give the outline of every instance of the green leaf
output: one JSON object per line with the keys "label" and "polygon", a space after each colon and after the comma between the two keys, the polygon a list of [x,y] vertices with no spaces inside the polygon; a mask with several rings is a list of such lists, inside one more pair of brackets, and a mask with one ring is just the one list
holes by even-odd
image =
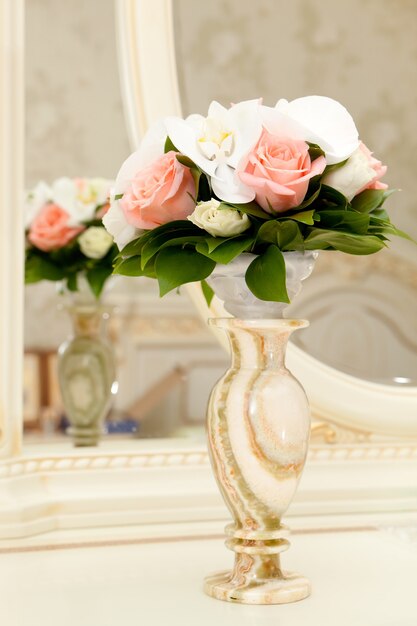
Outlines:
{"label": "green leaf", "polygon": [[412,237],[403,231],[395,227],[392,223],[388,221],[378,220],[374,220],[372,226],[371,224],[370,230],[374,234],[381,233],[379,234],[392,235],[397,236],[410,241],[414,243],[417,243]]}
{"label": "green leaf", "polygon": [[239,204],[227,202],[222,202],[219,208],[234,208],[243,213],[266,220],[271,220],[271,215],[263,210],[255,201],[243,204]]}
{"label": "green leaf", "polygon": [[167,232],[163,233],[148,240],[141,250],[141,261],[142,267],[145,267],[149,260],[156,255],[158,251],[164,248],[172,246],[178,246],[187,244],[195,244],[204,241],[205,237],[202,230],[200,235],[188,234],[187,230],[182,231],[178,230],[173,233]]}
{"label": "green leaf", "polygon": [[127,276],[145,276],[153,278],[157,277],[151,264],[142,269],[141,264],[141,256],[133,256],[125,259],[119,259],[114,267],[113,272],[115,274]]}
{"label": "green leaf", "polygon": [[280,250],[296,250],[303,249],[303,244],[304,240],[299,227],[298,224],[290,220],[278,223],[279,228],[277,232],[277,243]]}
{"label": "green leaf", "polygon": [[384,209],[377,209],[379,210],[374,210],[370,215],[371,224],[374,221],[378,221],[382,220],[388,222],[390,222],[389,216],[386,210]]}
{"label": "green leaf", "polygon": [[147,231],[137,238],[128,243],[120,252],[118,256],[121,257],[125,257],[139,255],[141,251],[145,244],[153,234],[152,230]]}
{"label": "green leaf", "polygon": [[100,298],[99,297],[104,287],[106,281],[112,273],[112,269],[106,266],[101,265],[97,265],[86,272],[86,277],[92,291],[96,298]]}
{"label": "green leaf", "polygon": [[[122,193],[118,194],[117,193],[114,197],[114,200],[118,200],[122,199],[122,198],[124,194]],[[100,221],[101,223],[101,220]]]}
{"label": "green leaf", "polygon": [[309,147],[308,153],[309,151],[310,158],[312,161],[321,156],[325,156],[325,152],[321,149],[319,145],[313,143],[307,142],[307,143]]}
{"label": "green leaf", "polygon": [[257,236],[257,242],[261,241],[267,243],[271,243],[277,245],[282,250],[303,250],[303,238],[298,224],[294,221],[288,219],[284,221],[272,220],[265,223],[259,228]]}
{"label": "green leaf", "polygon": [[202,231],[189,220],[174,220],[176,221],[169,222],[151,230],[146,231],[139,237],[126,245],[119,254],[119,257],[124,257],[140,255],[145,245],[152,239],[157,237],[162,234],[166,234],[167,238],[177,236],[179,231],[201,236]]}
{"label": "green leaf", "polygon": [[364,213],[369,213],[379,208],[383,203],[385,199],[385,190],[367,189],[352,199],[351,204],[353,209],[359,212]]}
{"label": "green leaf", "polygon": [[357,233],[363,235],[367,233],[370,221],[369,215],[341,209],[330,209],[318,211],[318,215],[320,216],[320,227],[328,229],[334,229]]}
{"label": "green leaf", "polygon": [[196,251],[208,257],[218,263],[223,264],[227,264],[242,253],[246,251],[254,243],[254,237],[236,237],[223,241],[223,243],[210,252],[208,250],[206,241],[205,241],[196,245]]}
{"label": "green leaf", "polygon": [[198,193],[198,198],[197,196],[198,202],[210,201],[212,194],[210,183],[208,178],[205,174],[200,171],[200,176],[198,182],[196,186]]}
{"label": "green leaf", "polygon": [[25,283],[34,283],[43,280],[57,281],[63,279],[65,275],[65,270],[49,260],[40,254],[34,253],[33,252],[28,254],[25,265]]}
{"label": "green leaf", "polygon": [[215,262],[192,249],[186,248],[171,247],[161,250],[156,257],[155,266],[155,271],[158,279],[160,290],[160,295],[162,296],[179,286],[190,282],[201,281],[211,274],[215,266]]}
{"label": "green leaf", "polygon": [[322,183],[320,193],[319,200],[324,200],[339,207],[343,208],[347,208],[349,203],[346,197],[341,193],[332,187],[329,186]]}
{"label": "green leaf", "polygon": [[198,169],[195,163],[188,157],[182,154],[178,153],[175,158],[183,165],[191,169]]}
{"label": "green leaf", "polygon": [[289,216],[291,220],[293,220],[309,225],[314,225],[314,218],[313,218],[315,210],[311,208],[311,210],[301,212],[293,214]]}
{"label": "green leaf", "polygon": [[164,153],[166,153],[172,151],[179,152],[177,148],[174,145],[168,135],[167,137],[164,146]]}
{"label": "green leaf", "polygon": [[67,276],[66,281],[67,286],[68,290],[72,292],[76,292],[78,287],[78,276],[76,272],[74,272]]}
{"label": "green leaf", "polygon": [[209,306],[210,307],[212,300],[214,296],[214,292],[213,290],[208,284],[206,280],[202,280],[201,282],[201,286],[203,294],[205,298],[208,307]]}
{"label": "green leaf", "polygon": [[252,293],[260,300],[290,303],[286,287],[286,270],[284,258],[281,251],[275,245],[270,245],[263,254],[256,257],[249,266],[245,274],[246,283]]}
{"label": "green leaf", "polygon": [[229,237],[225,238],[221,237],[205,237],[205,243],[207,246],[207,252],[210,253],[216,249],[218,247],[222,245],[226,242],[231,241],[232,241],[239,236],[232,236],[234,237]]}
{"label": "green leaf", "polygon": [[361,235],[336,231],[320,229],[313,229],[304,242],[306,250],[333,249],[341,251],[349,254],[360,255],[365,255],[374,253],[380,250],[384,247],[384,243],[379,237],[372,235]]}

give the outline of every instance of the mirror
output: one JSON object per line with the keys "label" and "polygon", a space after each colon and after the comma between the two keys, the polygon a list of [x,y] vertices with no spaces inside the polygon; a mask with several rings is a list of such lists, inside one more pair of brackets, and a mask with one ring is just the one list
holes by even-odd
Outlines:
{"label": "mirror", "polygon": [[[40,179],[50,183],[61,176],[114,178],[121,164],[130,153],[119,78],[113,0],[76,0],[64,4],[49,0],[26,1],[25,82],[26,136],[25,187],[31,190]],[[170,437],[202,438],[205,407],[210,387],[225,367],[226,356],[207,329],[186,295],[171,295],[160,302],[155,282],[145,279],[132,280],[116,280],[106,296],[107,303],[113,308],[108,329],[116,351],[118,387],[113,409],[106,423],[106,442],[129,438]],[[44,281],[25,287],[25,331],[24,396],[25,442],[58,444],[66,440],[65,431],[68,423],[60,394],[57,376],[57,349],[72,332],[69,317],[54,283]],[[48,22],[48,37],[44,36]]]}
{"label": "mirror", "polygon": [[[132,146],[137,145],[147,125],[163,115],[205,111],[212,98],[225,103],[261,94],[269,105],[282,95],[290,99],[313,92],[330,95],[345,103],[354,116],[363,138],[389,166],[389,181],[404,190],[389,202],[397,224],[417,238],[417,220],[413,200],[414,85],[409,60],[414,54],[416,8],[413,3],[402,3],[400,12],[377,0],[333,3],[329,0],[260,0],[255,6],[248,0],[216,0],[203,4],[189,0],[149,3],[138,0],[116,0],[116,23],[112,0],[76,1],[58,9],[52,0],[26,2],[26,187],[64,175],[113,177]],[[306,388],[316,417],[365,434],[372,431],[395,435],[417,434],[417,320],[417,251],[404,240],[392,242],[390,250],[367,259],[322,252],[316,269],[288,314],[310,319],[311,325],[290,348],[289,364]],[[222,312],[218,301],[209,313],[196,287],[159,300],[155,283],[144,279],[116,281],[107,299],[114,308],[109,330],[116,347],[119,387],[105,442],[121,438],[176,437],[202,438],[205,407],[209,389],[227,364],[227,354],[206,327],[204,317]],[[65,311],[56,309],[59,300],[51,283],[26,288],[25,333],[25,441],[62,441],[65,424],[55,373],[55,352],[70,330]],[[41,25],[45,20],[54,25],[48,40],[41,40]],[[100,30],[95,27],[98,10],[100,14]],[[190,303],[190,295],[202,315]]]}

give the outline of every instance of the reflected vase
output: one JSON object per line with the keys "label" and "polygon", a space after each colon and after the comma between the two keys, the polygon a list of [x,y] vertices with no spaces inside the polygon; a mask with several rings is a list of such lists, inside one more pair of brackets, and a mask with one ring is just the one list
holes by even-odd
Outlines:
{"label": "reflected vase", "polygon": [[281,566],[281,553],[289,548],[288,531],[282,523],[282,519],[296,491],[306,459],[310,428],[310,410],[304,390],[285,366],[285,355],[288,339],[293,331],[309,326],[307,321],[286,319],[263,319],[245,320],[229,318],[208,320],[210,324],[226,332],[230,343],[232,358],[231,366],[213,389],[208,405],[208,434],[210,459],[219,488],[233,518],[233,522],[226,527],[226,546],[235,553],[234,568],[230,571],[216,573],[206,578],[204,588],[207,594],[221,600],[251,604],[279,604],[300,600],[310,595],[310,583],[304,576],[284,571]]}
{"label": "reflected vase", "polygon": [[115,358],[113,348],[106,335],[107,322],[110,316],[110,310],[97,304],[75,304],[66,308],[71,318],[73,331],[72,336],[59,347],[58,354],[58,378],[65,412],[70,424],[68,432],[75,446],[96,446],[101,438],[105,418],[110,410],[115,381]]}

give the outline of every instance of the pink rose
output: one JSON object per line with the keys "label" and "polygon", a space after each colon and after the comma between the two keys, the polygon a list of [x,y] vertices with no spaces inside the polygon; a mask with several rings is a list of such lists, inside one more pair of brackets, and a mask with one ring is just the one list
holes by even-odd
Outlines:
{"label": "pink rose", "polygon": [[387,189],[388,185],[384,183],[380,182],[380,177],[381,178],[385,175],[387,170],[387,166],[383,165],[382,166],[382,162],[375,158],[372,153],[363,142],[361,142],[359,148],[366,156],[368,159],[369,166],[374,170],[375,174],[374,178],[368,183],[366,187],[358,192],[359,193],[365,189]]}
{"label": "pink rose", "polygon": [[190,169],[178,162],[175,151],[170,151],[157,159],[148,166],[138,171],[131,182],[120,201],[120,205],[128,223],[140,229],[151,229],[171,221],[186,219],[193,211],[195,207],[194,195],[196,191],[194,181]]}
{"label": "pink rose", "polygon": [[264,130],[256,146],[239,166],[238,174],[242,182],[255,191],[258,204],[267,212],[283,212],[298,206],[303,200],[307,192],[309,181],[313,176],[322,174],[326,165],[325,157],[321,156],[312,162],[308,150],[308,144],[301,140],[292,140],[273,135]]}
{"label": "pink rose", "polygon": [[49,251],[58,249],[63,247],[85,229],[82,227],[71,227],[67,225],[70,218],[69,214],[56,204],[48,203],[41,210],[32,223],[29,231],[28,240],[36,247],[44,251]]}

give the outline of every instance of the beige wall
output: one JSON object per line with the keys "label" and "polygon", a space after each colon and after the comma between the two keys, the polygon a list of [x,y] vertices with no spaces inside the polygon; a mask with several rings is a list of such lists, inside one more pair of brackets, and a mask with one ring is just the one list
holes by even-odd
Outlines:
{"label": "beige wall", "polygon": [[26,0],[26,176],[27,186],[33,185],[39,179],[50,181],[59,176],[95,176],[114,177],[121,163],[128,155],[129,149],[123,114],[117,66],[113,0]]}

